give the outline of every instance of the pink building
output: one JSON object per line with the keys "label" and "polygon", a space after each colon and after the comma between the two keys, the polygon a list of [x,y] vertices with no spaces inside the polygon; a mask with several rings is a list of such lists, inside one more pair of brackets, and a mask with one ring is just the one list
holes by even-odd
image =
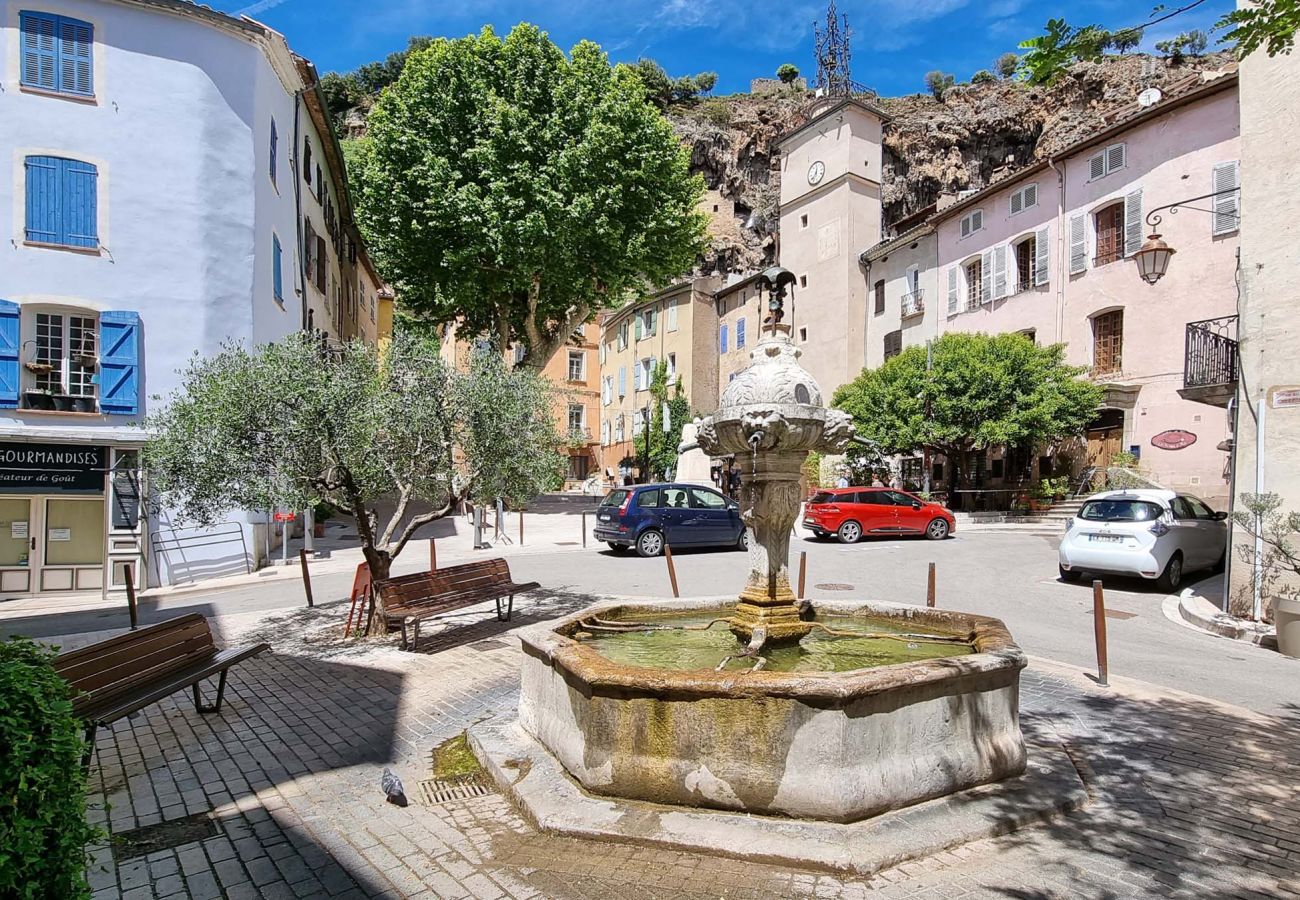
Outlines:
{"label": "pink building", "polygon": [[[937,236],[933,247],[921,241],[914,251],[931,259],[908,261],[905,247],[891,252],[894,267],[934,266],[937,295],[925,311],[936,332],[1024,332],[1040,343],[1065,342],[1070,362],[1085,367],[1105,389],[1105,399],[1084,443],[1049,460],[1034,453],[991,452],[980,473],[981,486],[992,488],[1027,483],[1045,473],[1107,465],[1116,452],[1139,454],[1143,473],[1168,488],[1200,495],[1224,508],[1230,492],[1229,453],[1219,446],[1232,436],[1225,407],[1236,371],[1206,372],[1202,337],[1235,338],[1238,202],[1234,193],[1192,204],[1209,212],[1164,213],[1159,230],[1178,252],[1176,265],[1153,287],[1140,280],[1133,257],[1151,230],[1144,217],[1155,208],[1239,185],[1239,115],[1236,67],[1195,77],[1114,113],[1110,126],[937,212],[929,221]],[[906,323],[872,322],[883,333]]]}

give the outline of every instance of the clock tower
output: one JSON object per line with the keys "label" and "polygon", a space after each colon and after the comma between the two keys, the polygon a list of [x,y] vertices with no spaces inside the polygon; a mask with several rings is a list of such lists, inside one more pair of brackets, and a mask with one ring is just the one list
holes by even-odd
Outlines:
{"label": "clock tower", "polygon": [[783,137],[777,146],[781,154],[779,263],[796,276],[787,318],[803,351],[802,361],[828,396],[838,387],[857,376],[865,364],[869,290],[858,256],[881,239],[881,131],[888,116],[870,104],[851,98],[826,99],[808,122]]}

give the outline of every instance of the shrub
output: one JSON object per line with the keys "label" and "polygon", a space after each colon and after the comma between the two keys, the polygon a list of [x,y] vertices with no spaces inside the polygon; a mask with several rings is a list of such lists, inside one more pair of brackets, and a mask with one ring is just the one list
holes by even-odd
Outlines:
{"label": "shrub", "polygon": [[791,84],[799,77],[800,71],[796,66],[790,63],[784,63],[777,68],[776,73],[777,77],[785,84]]}
{"label": "shrub", "polygon": [[709,98],[703,102],[699,108],[699,116],[704,119],[720,127],[728,127],[731,122],[732,113],[730,105],[724,100],[713,98]]}
{"label": "shrub", "polygon": [[0,896],[19,898],[82,898],[90,896],[85,877],[85,846],[100,837],[100,830],[89,825],[85,817],[85,778],[80,766],[84,745],[81,724],[73,717],[68,685],[52,668],[53,650],[23,638],[0,643],[0,772]]}
{"label": "shrub", "polygon": [[934,97],[939,100],[942,100],[944,94],[955,82],[954,76],[942,72],[938,70],[929,71],[925,76],[925,84]]}
{"label": "shrub", "polygon": [[998,74],[1004,79],[1013,77],[1019,65],[1019,56],[1013,52],[1008,52],[1000,55],[995,63],[995,68]]}
{"label": "shrub", "polygon": [[972,84],[983,84],[996,82],[997,80],[993,74],[987,70],[982,69],[974,73],[971,80]]}

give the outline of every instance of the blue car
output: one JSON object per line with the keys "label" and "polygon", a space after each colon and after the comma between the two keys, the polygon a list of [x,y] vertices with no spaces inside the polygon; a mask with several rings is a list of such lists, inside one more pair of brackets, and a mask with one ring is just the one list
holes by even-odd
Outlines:
{"label": "blue car", "polygon": [[662,554],[665,544],[674,547],[728,546],[744,550],[747,546],[746,531],[736,503],[715,490],[695,484],[642,484],[609,491],[598,508],[594,532],[595,539],[606,541],[615,552],[624,552],[633,546],[641,557],[653,557]]}

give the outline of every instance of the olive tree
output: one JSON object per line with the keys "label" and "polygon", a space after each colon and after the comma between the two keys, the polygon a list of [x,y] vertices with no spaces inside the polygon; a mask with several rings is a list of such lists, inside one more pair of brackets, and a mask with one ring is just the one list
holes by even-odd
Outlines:
{"label": "olive tree", "polygon": [[302,509],[322,503],[354,518],[364,557],[375,579],[387,577],[392,562],[421,527],[450,513],[460,501],[522,503],[539,493],[560,464],[548,384],[529,370],[509,371],[498,353],[475,352],[467,372],[456,371],[441,359],[435,342],[399,333],[384,354],[357,342],[330,349],[311,336],[299,335],[252,349],[230,344],[212,357],[195,357],[182,373],[182,383],[147,424],[151,436],[143,455],[153,502],[186,523],[210,527],[231,509]]}

